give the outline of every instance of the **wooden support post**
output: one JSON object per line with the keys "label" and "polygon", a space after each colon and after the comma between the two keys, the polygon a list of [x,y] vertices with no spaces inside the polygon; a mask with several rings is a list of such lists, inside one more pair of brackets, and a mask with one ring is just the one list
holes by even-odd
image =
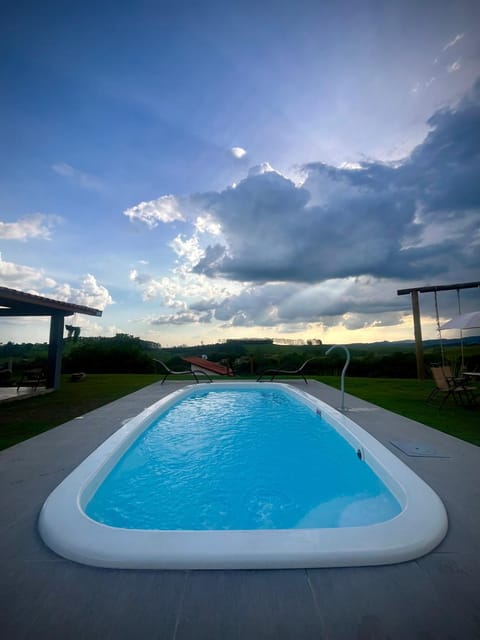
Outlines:
{"label": "wooden support post", "polygon": [[417,290],[411,290],[412,307],[414,328],[414,333],[416,348],[416,354],[417,376],[418,380],[424,380],[425,375],[423,353],[423,348],[421,328],[420,315],[419,299]]}
{"label": "wooden support post", "polygon": [[64,315],[61,313],[55,313],[51,315],[50,332],[48,356],[47,375],[47,388],[59,389],[60,385],[60,381],[62,357],[63,345],[64,321]]}

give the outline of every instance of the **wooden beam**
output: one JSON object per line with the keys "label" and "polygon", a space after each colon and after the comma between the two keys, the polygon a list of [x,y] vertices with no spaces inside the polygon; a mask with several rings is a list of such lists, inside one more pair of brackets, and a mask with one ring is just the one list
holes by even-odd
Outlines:
{"label": "wooden beam", "polygon": [[56,313],[51,315],[47,370],[47,388],[59,389],[60,383],[63,345],[64,323],[64,317],[63,313]]}
{"label": "wooden beam", "polygon": [[419,304],[418,291],[412,290],[411,294],[414,329],[414,333],[416,349],[417,378],[424,381],[425,373],[423,351],[422,335],[421,330],[420,309]]}
{"label": "wooden beam", "polygon": [[458,290],[470,288],[476,288],[480,287],[480,282],[479,281],[475,282],[463,283],[448,285],[428,286],[422,287],[405,289],[397,290],[397,295],[404,295],[409,294],[413,292],[421,292],[419,293],[442,291],[454,290]]}
{"label": "wooden beam", "polygon": [[[35,309],[28,307],[15,306],[14,308],[0,308],[0,317],[29,317],[52,316],[52,310],[39,308]],[[65,315],[73,315],[71,314],[62,314]]]}
{"label": "wooden beam", "polygon": [[[43,315],[44,310],[50,313],[62,312],[65,315],[71,315],[75,313],[80,313],[99,317],[102,316],[102,311],[94,308],[44,297],[0,286],[0,307],[6,307],[19,312],[17,315]],[[29,313],[34,310],[37,310],[37,314]]]}

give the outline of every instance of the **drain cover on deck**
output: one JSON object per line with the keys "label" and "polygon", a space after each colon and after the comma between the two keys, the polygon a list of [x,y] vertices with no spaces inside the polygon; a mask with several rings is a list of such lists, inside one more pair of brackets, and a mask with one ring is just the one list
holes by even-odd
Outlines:
{"label": "drain cover on deck", "polygon": [[444,458],[450,458],[451,456],[445,454],[439,451],[433,447],[426,445],[408,441],[390,441],[393,445],[399,449],[407,455],[413,457],[421,457]]}

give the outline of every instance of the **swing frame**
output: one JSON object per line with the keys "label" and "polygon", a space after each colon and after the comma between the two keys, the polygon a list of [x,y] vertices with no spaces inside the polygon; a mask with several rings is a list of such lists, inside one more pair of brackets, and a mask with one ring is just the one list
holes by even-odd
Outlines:
{"label": "swing frame", "polygon": [[450,285],[443,285],[424,287],[420,287],[397,290],[397,295],[404,295],[411,294],[412,308],[416,349],[417,377],[420,381],[425,379],[425,372],[421,326],[421,318],[418,293],[423,293],[454,290],[458,292],[463,289],[472,288],[480,288],[480,281],[475,282],[461,283]]}

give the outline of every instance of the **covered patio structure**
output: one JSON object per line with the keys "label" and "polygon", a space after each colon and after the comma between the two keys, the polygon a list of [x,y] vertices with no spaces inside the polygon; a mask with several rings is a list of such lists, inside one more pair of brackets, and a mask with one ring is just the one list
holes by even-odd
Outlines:
{"label": "covered patio structure", "polygon": [[94,308],[56,300],[0,286],[0,317],[35,317],[50,316],[50,326],[46,381],[46,389],[57,389],[60,385],[61,366],[63,346],[64,322],[65,317],[78,313],[98,317],[102,316],[102,311]]}

